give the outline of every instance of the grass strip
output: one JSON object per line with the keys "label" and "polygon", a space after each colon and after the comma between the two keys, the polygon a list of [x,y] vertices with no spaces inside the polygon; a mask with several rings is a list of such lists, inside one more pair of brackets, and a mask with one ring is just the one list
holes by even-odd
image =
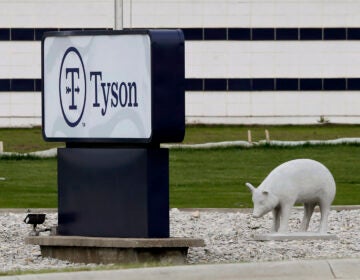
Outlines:
{"label": "grass strip", "polygon": [[[341,205],[360,205],[360,163],[359,159],[360,145],[343,145],[331,146],[326,145],[322,146],[282,147],[258,147],[251,149],[241,148],[201,149],[171,149],[170,154],[170,207],[210,208],[214,207],[223,208],[252,207],[251,196],[244,184],[249,181],[255,186],[260,184],[270,171],[283,162],[298,158],[311,158],[319,161],[326,165],[333,174],[337,184],[337,193],[334,204]],[[0,180],[0,208],[48,208],[57,207],[57,166],[56,159],[30,159],[20,158],[16,160],[10,159],[0,159],[0,177],[6,180]]]}
{"label": "grass strip", "polygon": [[[250,129],[252,136],[252,141],[257,142],[265,139],[265,130],[269,131],[271,140],[295,141],[300,140],[322,140],[335,139],[349,137],[355,137],[360,138],[360,125],[345,125],[328,124],[324,125],[313,125],[301,126],[283,125],[279,126],[259,125],[246,126],[242,125],[187,125],[184,144],[190,144],[239,140],[248,141],[247,134]],[[39,151],[61,146],[64,146],[64,143],[52,142],[45,142],[42,137],[41,127],[35,127],[33,128],[0,128],[0,141],[3,141],[4,151],[9,152],[22,152],[20,153]]]}

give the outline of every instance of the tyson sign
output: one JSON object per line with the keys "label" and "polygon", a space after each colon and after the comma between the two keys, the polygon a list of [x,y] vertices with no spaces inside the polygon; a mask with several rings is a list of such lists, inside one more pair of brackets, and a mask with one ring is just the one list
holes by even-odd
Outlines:
{"label": "tyson sign", "polygon": [[79,142],[115,142],[130,143],[173,142],[182,141],[185,127],[184,100],[184,39],[181,30],[138,30],[134,31],[52,32],[46,33],[42,41],[43,119],[43,133],[45,140],[52,141]]}

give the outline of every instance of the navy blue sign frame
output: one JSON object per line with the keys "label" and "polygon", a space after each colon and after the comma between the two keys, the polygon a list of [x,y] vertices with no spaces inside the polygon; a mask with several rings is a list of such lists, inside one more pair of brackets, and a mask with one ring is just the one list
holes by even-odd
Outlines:
{"label": "navy blue sign frame", "polygon": [[[169,142],[181,142],[185,134],[185,71],[184,38],[183,32],[179,29],[154,29],[144,30],[137,30],[96,31],[71,31],[49,32],[45,33],[42,40],[42,131],[44,140],[49,142],[84,143],[108,143],[131,144],[155,144]],[[149,35],[151,47],[151,106],[152,124],[151,136],[148,138],[75,138],[47,137],[45,134],[45,119],[44,100],[45,96],[44,87],[44,42],[47,37],[82,36],[96,36],[127,35],[131,34],[142,34]]]}

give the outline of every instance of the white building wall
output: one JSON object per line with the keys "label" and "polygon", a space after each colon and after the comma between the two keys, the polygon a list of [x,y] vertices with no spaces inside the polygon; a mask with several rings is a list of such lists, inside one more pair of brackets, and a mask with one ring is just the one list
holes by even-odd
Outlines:
{"label": "white building wall", "polygon": [[355,0],[249,0],[245,1],[231,0],[130,0],[124,0],[124,26],[129,27],[154,27],[152,28],[177,27],[181,28],[190,27],[257,27],[355,27],[360,25],[359,10],[360,12],[360,2]]}
{"label": "white building wall", "polygon": [[41,125],[41,92],[0,92],[0,127],[11,127],[26,126]]}
{"label": "white building wall", "polygon": [[188,41],[186,44],[186,78],[252,78],[256,77],[263,78],[272,78],[276,77],[287,78],[317,78],[360,77],[360,41],[251,41]]}
{"label": "white building wall", "polygon": [[108,0],[35,0],[23,1],[19,0],[0,0],[0,28],[7,28],[86,28],[113,27],[114,21],[114,0]]}
{"label": "white building wall", "polygon": [[[360,41],[244,41],[237,42],[233,41],[192,41],[186,43],[186,78],[252,78],[256,77],[267,78],[279,77],[286,78],[355,78],[360,77]],[[354,91],[253,91],[245,92],[186,92],[186,111],[187,121],[193,123],[204,123],[253,124],[261,123],[274,124],[295,124],[318,123],[323,116],[329,121],[337,123],[360,123],[360,91]]]}
{"label": "white building wall", "polygon": [[354,92],[350,91],[339,94],[339,92],[324,92],[320,91],[298,92],[294,91],[284,92],[259,92],[253,91],[251,92],[187,92],[186,97],[186,110],[187,122],[196,123],[257,124],[306,124],[311,123],[315,124],[320,122],[322,116],[326,120],[335,123],[356,123],[360,121],[359,115],[360,101],[360,97],[359,92]]}
{"label": "white building wall", "polygon": [[41,41],[34,42],[36,41],[29,42],[13,41],[1,42],[0,40],[0,78],[41,78]]}
{"label": "white building wall", "polygon": [[[348,0],[177,0],[37,0],[30,1],[15,0],[0,0],[0,29],[19,28],[114,28],[116,19],[125,28],[296,28],[360,28],[360,1]],[[360,40],[186,40],[186,79],[208,79],[307,78],[360,78]],[[359,123],[360,119],[360,94],[359,90],[279,91],[246,91],[208,90],[186,91],[186,116],[188,122],[221,123],[315,123],[323,116],[333,122]],[[41,42],[34,41],[0,40],[0,79],[41,79]],[[29,125],[41,125],[41,95],[39,91],[0,91],[0,126]]]}

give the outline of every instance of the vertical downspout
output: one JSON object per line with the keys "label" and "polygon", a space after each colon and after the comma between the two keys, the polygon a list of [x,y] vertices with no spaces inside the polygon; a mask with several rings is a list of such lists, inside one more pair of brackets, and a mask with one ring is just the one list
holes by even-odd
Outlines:
{"label": "vertical downspout", "polygon": [[114,30],[119,30],[123,29],[123,0],[114,0]]}

